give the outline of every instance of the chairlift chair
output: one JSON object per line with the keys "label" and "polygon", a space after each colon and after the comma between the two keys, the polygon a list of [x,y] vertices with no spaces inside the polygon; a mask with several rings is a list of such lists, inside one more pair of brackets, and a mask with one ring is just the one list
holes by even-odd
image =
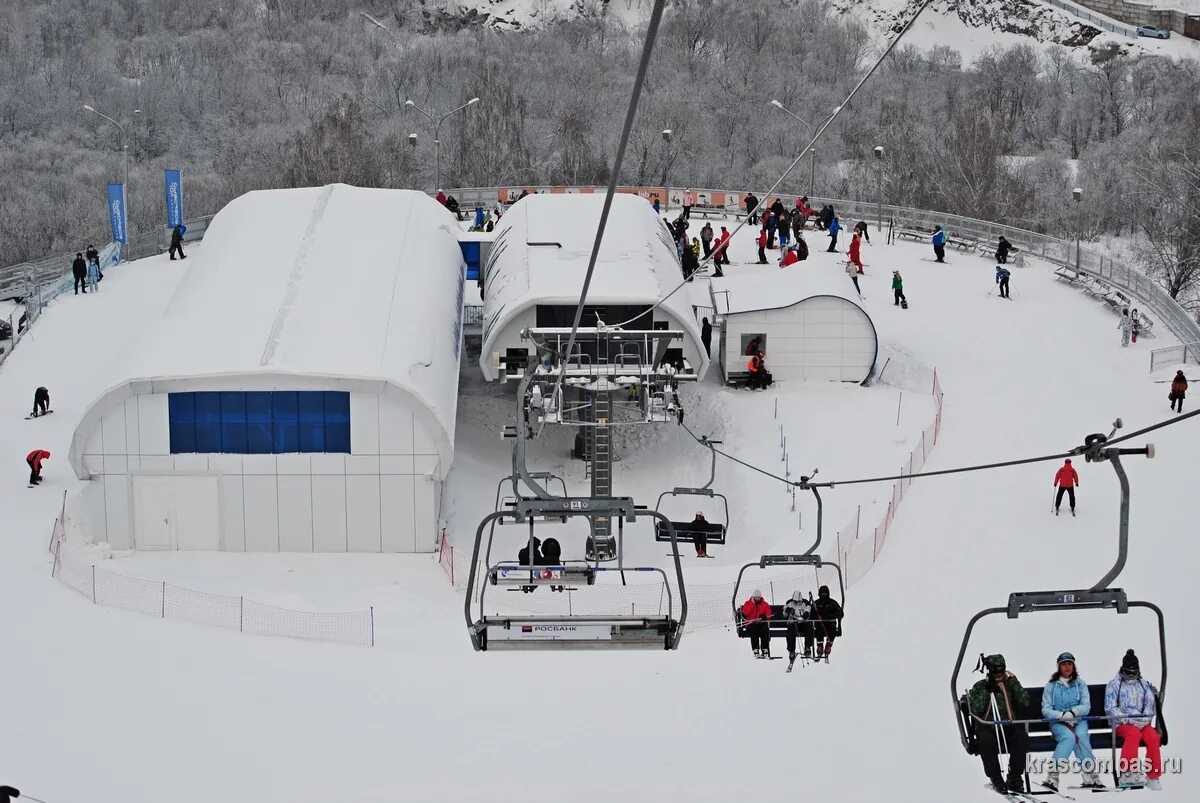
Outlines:
{"label": "chairlift chair", "polygon": [[[777,566],[812,566],[816,572],[824,567],[831,567],[837,572],[839,596],[837,600],[845,613],[845,594],[844,579],[840,566],[836,563],[823,560],[818,554],[781,554],[779,555],[763,555],[758,561],[745,564],[739,571],[731,600],[734,623],[739,637],[744,638],[749,635],[745,628],[746,622],[741,610],[741,589],[746,570],[756,567],[761,570]],[[785,637],[789,624],[783,617],[783,604],[771,603],[772,617],[768,624],[772,638]],[[831,632],[827,625],[823,635],[838,637],[843,635],[842,620],[836,620]]]}
{"label": "chairlift chair", "polygon": [[[495,522],[502,520],[529,523],[531,543],[537,522],[547,518],[592,517],[604,514],[633,522],[638,512],[664,522],[673,536],[669,521],[660,514],[637,509],[631,498],[598,499],[568,498],[518,499],[512,509],[494,511],[482,520],[477,530],[464,608],[465,619],[474,650],[651,649],[677,649],[687,617],[687,600],[677,538],[672,540],[678,607],[666,572],[656,567],[602,567],[571,560],[554,566],[522,565],[509,560],[487,565],[483,572],[488,582],[479,583],[482,552],[486,535],[486,554],[490,556]],[[579,584],[578,593],[585,593],[604,572],[620,573],[623,583],[626,571],[660,574],[666,594],[666,613],[658,615],[595,615],[510,613],[490,615],[485,612],[487,586],[515,585],[524,586]]]}
{"label": "chairlift chair", "polygon": [[[655,512],[661,514],[662,499],[667,496],[696,496],[720,500],[724,511],[723,522],[708,522],[706,532],[708,543],[722,545],[726,543],[727,532],[730,520],[728,500],[725,495],[714,491],[711,487],[715,479],[716,452],[714,447],[722,442],[702,438],[701,443],[710,449],[711,454],[710,475],[709,479],[702,487],[677,487],[661,493],[656,503]],[[679,541],[692,543],[699,533],[696,523],[692,521],[670,521],[675,537]],[[672,539],[663,520],[655,520],[655,541],[667,542]]]}

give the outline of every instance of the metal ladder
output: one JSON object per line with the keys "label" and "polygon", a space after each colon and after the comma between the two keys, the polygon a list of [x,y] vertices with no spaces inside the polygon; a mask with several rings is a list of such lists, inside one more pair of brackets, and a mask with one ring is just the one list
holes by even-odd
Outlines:
{"label": "metal ladder", "polygon": [[[591,497],[595,499],[612,499],[612,464],[611,435],[608,423],[611,410],[611,390],[597,390],[593,396],[593,418],[595,426],[591,427],[591,459],[590,463]],[[592,523],[592,534],[593,554],[588,555],[589,559],[610,560],[616,558],[616,541],[612,533],[612,525],[609,516],[597,516]]]}

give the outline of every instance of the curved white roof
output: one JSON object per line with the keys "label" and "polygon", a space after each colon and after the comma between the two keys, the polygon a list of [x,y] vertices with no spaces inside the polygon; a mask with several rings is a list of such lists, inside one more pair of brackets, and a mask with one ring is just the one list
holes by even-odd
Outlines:
{"label": "curved white roof", "polygon": [[[480,364],[486,376],[490,376],[487,356],[507,324],[528,308],[541,304],[577,304],[604,202],[603,194],[532,194],[513,205],[500,220],[488,264],[484,266],[484,339]],[[653,304],[678,288],[684,278],[670,234],[644,198],[627,194],[614,196],[587,299],[587,304]],[[660,306],[678,321],[697,352],[703,355],[699,330],[686,291],[678,290]],[[702,375],[708,364],[704,356],[697,372]]]}
{"label": "curved white roof", "polygon": [[776,267],[740,272],[736,275],[711,279],[711,293],[717,314],[728,315],[789,307],[815,296],[832,296],[844,299],[862,309],[861,298],[855,293],[853,282],[840,265],[824,264],[809,260],[791,265],[783,269]]}
{"label": "curved white roof", "polygon": [[461,337],[464,264],[457,239],[458,228],[452,215],[425,194],[408,190],[368,189],[336,184],[323,187],[249,192],[230,202],[213,219],[159,325],[128,366],[127,379],[101,396],[84,415],[72,444],[71,459],[78,475],[84,476],[80,456],[87,434],[107,408],[134,392],[262,387],[275,381],[313,384],[313,388],[376,389],[405,398],[438,443],[444,471],[450,466],[454,436]]}

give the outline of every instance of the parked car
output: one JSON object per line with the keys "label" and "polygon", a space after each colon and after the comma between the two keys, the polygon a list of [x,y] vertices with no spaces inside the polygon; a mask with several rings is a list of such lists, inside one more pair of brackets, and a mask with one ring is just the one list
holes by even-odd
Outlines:
{"label": "parked car", "polygon": [[1170,31],[1153,26],[1141,26],[1137,28],[1137,35],[1139,36],[1160,39],[1170,39]]}

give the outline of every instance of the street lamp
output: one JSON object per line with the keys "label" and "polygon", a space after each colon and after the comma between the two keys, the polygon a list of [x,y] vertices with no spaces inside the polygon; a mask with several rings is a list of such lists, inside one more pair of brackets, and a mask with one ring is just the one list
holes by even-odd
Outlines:
{"label": "street lamp", "polygon": [[424,115],[434,124],[435,164],[435,191],[440,190],[440,128],[443,122],[450,116],[479,102],[480,98],[474,96],[464,104],[442,115],[437,119],[431,114],[417,105],[412,99],[406,100],[405,105],[412,108]]}
{"label": "street lamp", "polygon": [[[808,130],[809,135],[811,140],[814,134],[814,129],[812,125],[798,115],[783,106],[781,102],[773,98],[770,102],[771,105],[783,111],[804,125]],[[810,198],[813,196],[815,184],[815,144],[810,150],[810,184],[808,194]]]}
{"label": "street lamp", "polygon": [[[99,111],[89,104],[83,104],[83,109],[95,114],[117,126],[121,133],[122,141],[122,149],[124,157],[124,186],[128,188],[129,168],[129,158],[127,137],[127,133],[125,127],[115,119]],[[133,113],[135,115],[141,115],[141,110],[136,108]]]}
{"label": "street lamp", "polygon": [[877,215],[879,231],[882,233],[882,210],[883,188],[883,164],[884,148],[881,146],[875,146],[874,151],[877,160],[878,170],[878,178],[877,182],[878,186]]}
{"label": "street lamp", "polygon": [[1081,261],[1080,256],[1081,222],[1080,204],[1083,196],[1083,189],[1079,187],[1073,188],[1073,197],[1076,207],[1076,213],[1075,228],[1076,232],[1075,265],[1076,273],[1080,272],[1080,267]]}

